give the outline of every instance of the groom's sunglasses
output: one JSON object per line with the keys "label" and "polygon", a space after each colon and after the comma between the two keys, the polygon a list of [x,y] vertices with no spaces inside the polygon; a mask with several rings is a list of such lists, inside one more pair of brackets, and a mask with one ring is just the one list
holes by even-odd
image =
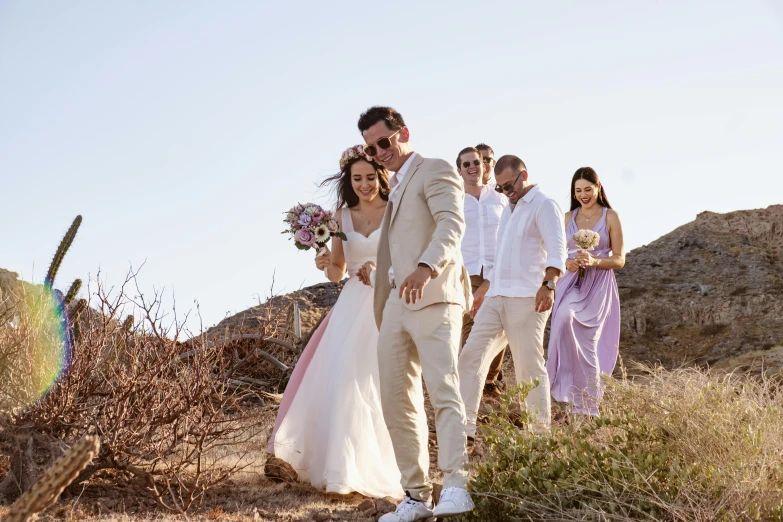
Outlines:
{"label": "groom's sunglasses", "polygon": [[[471,163],[472,162],[466,161],[462,163],[462,167],[465,168],[466,168],[470,167]],[[478,160],[473,160],[472,164],[475,166],[478,166],[482,163]]]}
{"label": "groom's sunglasses", "polygon": [[514,186],[518,180],[521,175],[521,173],[524,171],[520,171],[520,172],[513,182],[510,184],[506,184],[502,186],[500,185],[496,185],[495,190],[499,193],[510,193],[514,191]]}
{"label": "groom's sunglasses", "polygon": [[373,144],[365,145],[363,149],[365,154],[370,157],[374,157],[378,152],[377,148],[385,150],[391,146],[391,138],[400,132],[403,128],[400,128],[391,135],[387,137],[382,138],[378,140]]}
{"label": "groom's sunglasses", "polygon": [[483,156],[483,159],[484,163],[490,164],[493,160],[495,158],[487,156]]}

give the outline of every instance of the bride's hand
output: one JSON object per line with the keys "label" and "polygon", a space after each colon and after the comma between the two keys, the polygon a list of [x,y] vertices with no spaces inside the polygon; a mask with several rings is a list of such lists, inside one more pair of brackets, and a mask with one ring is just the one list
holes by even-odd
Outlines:
{"label": "bride's hand", "polygon": [[326,249],[326,253],[315,258],[315,263],[317,268],[322,271],[331,265],[331,253],[327,247]]}
{"label": "bride's hand", "polygon": [[579,267],[578,262],[574,259],[570,258],[566,260],[566,269],[571,272],[574,272],[578,271]]}
{"label": "bride's hand", "polygon": [[375,269],[376,265],[373,261],[368,261],[358,270],[356,274],[360,281],[367,286],[371,286],[370,276],[371,272]]}

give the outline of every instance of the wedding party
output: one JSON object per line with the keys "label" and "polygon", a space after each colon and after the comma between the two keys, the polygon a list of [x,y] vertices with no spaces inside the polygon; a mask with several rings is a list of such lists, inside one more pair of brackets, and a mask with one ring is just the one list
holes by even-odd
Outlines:
{"label": "wedding party", "polygon": [[[308,342],[286,388],[269,441],[268,453],[292,466],[300,480],[333,493],[402,498],[395,510],[380,517],[379,522],[410,522],[463,515],[475,507],[469,491],[468,451],[477,436],[477,418],[482,397],[494,395],[503,384],[501,366],[507,347],[513,362],[516,382],[537,382],[523,403],[535,421],[521,429],[541,434],[551,428],[551,399],[567,404],[570,415],[598,416],[603,376],[612,376],[619,352],[620,307],[614,271],[623,268],[625,255],[621,223],[594,168],[580,166],[570,179],[570,210],[565,215],[554,198],[542,192],[522,159],[512,153],[497,156],[487,143],[461,148],[454,162],[424,157],[413,148],[415,132],[406,126],[403,116],[391,106],[373,106],[361,114],[357,125],[365,144],[348,147],[339,158],[340,171],[321,183],[332,187],[337,204],[333,212],[311,203],[298,204],[286,213],[285,223],[298,249],[316,248],[315,266],[333,283],[349,277],[334,307]],[[443,488],[435,504],[429,474],[428,439],[438,441],[438,465],[443,472]],[[424,407],[424,386],[435,413],[435,426],[428,427]],[[552,324],[546,359],[543,340],[549,317]]]}
{"label": "wedding party", "polygon": [[661,2],[338,2],[137,2],[0,2],[0,404],[0,521],[163,522],[490,522],[531,521],[642,522],[783,521],[783,177],[776,174],[783,133],[783,4],[776,0]]}

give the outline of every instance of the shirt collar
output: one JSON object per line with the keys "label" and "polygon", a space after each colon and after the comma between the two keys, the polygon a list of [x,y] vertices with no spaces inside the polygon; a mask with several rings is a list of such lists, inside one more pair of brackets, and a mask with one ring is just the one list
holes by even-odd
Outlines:
{"label": "shirt collar", "polygon": [[509,202],[509,206],[513,211],[518,203],[522,202],[527,203],[533,202],[532,201],[540,192],[539,186],[535,184],[517,203],[517,204],[513,204]]}
{"label": "shirt collar", "polygon": [[527,203],[530,203],[536,196],[540,191],[539,186],[535,184],[525,195],[521,199]]}
{"label": "shirt collar", "polygon": [[404,176],[405,176],[417,154],[415,151],[410,156],[405,162],[396,174],[395,174],[398,181],[401,181]]}

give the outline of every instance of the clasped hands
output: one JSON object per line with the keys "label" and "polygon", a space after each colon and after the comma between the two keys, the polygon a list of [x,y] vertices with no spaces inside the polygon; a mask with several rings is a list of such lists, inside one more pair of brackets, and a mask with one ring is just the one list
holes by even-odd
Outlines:
{"label": "clasped hands", "polygon": [[580,268],[595,266],[599,264],[599,259],[588,252],[584,250],[579,250],[577,254],[576,258],[570,258],[566,260],[566,268],[568,271],[575,272]]}
{"label": "clasped hands", "polygon": [[[405,299],[406,304],[414,304],[423,298],[423,290],[432,278],[432,270],[428,267],[418,266],[403,282],[399,288],[399,297]],[[371,282],[370,275],[377,265],[374,262],[368,261],[358,270],[356,274],[360,281],[366,285],[370,286]]]}

